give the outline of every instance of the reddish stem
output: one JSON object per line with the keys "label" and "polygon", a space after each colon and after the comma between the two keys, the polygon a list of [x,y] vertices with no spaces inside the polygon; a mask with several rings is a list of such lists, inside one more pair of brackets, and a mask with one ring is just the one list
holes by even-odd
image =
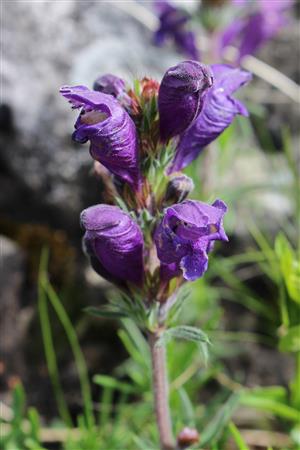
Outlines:
{"label": "reddish stem", "polygon": [[149,333],[149,341],[152,359],[153,381],[153,386],[155,410],[157,424],[159,432],[161,450],[174,450],[175,446],[172,429],[169,406],[169,400],[168,385],[166,367],[166,358],[164,345],[157,345],[160,335],[160,331],[157,331]]}

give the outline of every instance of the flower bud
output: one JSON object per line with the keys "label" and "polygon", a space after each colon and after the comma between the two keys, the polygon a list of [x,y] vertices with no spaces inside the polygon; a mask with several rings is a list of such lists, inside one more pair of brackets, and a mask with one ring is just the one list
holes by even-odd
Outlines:
{"label": "flower bud", "polygon": [[138,159],[137,133],[134,123],[128,114],[114,97],[100,92],[92,91],[84,86],[77,86],[73,87],[63,86],[60,91],[63,96],[72,104],[73,108],[82,108],[81,112],[75,124],[75,131],[72,138],[77,142],[84,143],[88,140],[90,141],[90,153],[93,158],[103,164],[106,168],[136,189],[139,189],[141,175],[140,174]]}
{"label": "flower bud", "polygon": [[194,188],[194,183],[192,179],[184,174],[178,175],[173,175],[170,180],[167,186],[165,198],[165,204],[170,204],[179,203],[186,199],[189,194]]}
{"label": "flower bud", "polygon": [[177,439],[177,443],[180,449],[183,449],[188,447],[199,442],[199,434],[197,430],[193,428],[185,427],[178,435]]}
{"label": "flower bud", "polygon": [[182,203],[176,204],[165,209],[163,218],[160,224],[156,228],[154,236],[158,257],[162,263],[168,265],[168,269],[172,269],[173,274],[180,269],[185,279],[189,281],[193,281],[202,276],[207,269],[208,263],[208,254],[212,249],[215,240],[228,240],[223,227],[223,217],[227,209],[226,205],[221,200],[217,200],[211,205],[193,200],[187,200]]}
{"label": "flower bud", "polygon": [[153,97],[157,96],[159,88],[159,84],[156,80],[146,77],[144,77],[141,81],[142,94],[141,95],[145,100],[149,100]]}
{"label": "flower bud", "polygon": [[167,141],[171,138],[185,131],[194,121],[202,109],[203,97],[204,93],[212,86],[213,80],[212,74],[208,66],[195,61],[184,61],[175,66],[168,69],[163,78],[160,86],[158,98],[158,103],[160,122],[160,136],[163,141]]}
{"label": "flower bud", "polygon": [[94,90],[100,92],[111,95],[118,99],[122,106],[127,107],[131,106],[131,100],[129,96],[126,91],[126,88],[124,80],[112,74],[108,74],[98,77],[95,81],[93,87]]}
{"label": "flower bud", "polygon": [[181,135],[179,143],[175,153],[175,157],[168,170],[168,173],[181,170],[196,159],[205,146],[209,144],[219,136],[232,122],[237,114],[247,116],[248,112],[246,108],[240,100],[234,98],[232,94],[251,80],[251,74],[246,71],[226,65],[220,64],[212,66],[214,78],[214,85],[208,92],[205,98],[202,110],[195,121],[189,129]]}
{"label": "flower bud", "polygon": [[128,281],[135,284],[140,285],[143,279],[143,235],[137,223],[127,214],[118,207],[104,204],[99,204],[85,209],[81,214],[81,223],[86,231],[83,240],[84,248],[89,257],[93,268],[102,276],[110,281],[119,282],[124,282]]}

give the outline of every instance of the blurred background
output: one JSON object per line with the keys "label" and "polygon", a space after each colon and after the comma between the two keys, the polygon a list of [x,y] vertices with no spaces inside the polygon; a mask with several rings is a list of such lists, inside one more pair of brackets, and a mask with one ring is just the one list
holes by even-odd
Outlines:
{"label": "blurred background", "polygon": [[[155,448],[156,433],[151,406],[150,375],[144,337],[131,322],[91,317],[82,311],[84,307],[105,304],[114,293],[112,286],[91,271],[81,249],[80,211],[101,201],[103,186],[95,176],[87,147],[72,143],[71,136],[76,113],[72,113],[58,92],[61,85],[83,84],[91,87],[98,75],[112,73],[122,77],[131,87],[134,79],[146,76],[160,80],[167,68],[186,58],[170,39],[160,48],[153,44],[153,33],[160,24],[153,2],[109,1],[69,1],[23,1],[3,2],[1,8],[0,203],[1,272],[0,277],[0,385],[2,444],[5,450],[51,448],[73,450]],[[230,206],[225,225],[231,243],[217,247],[205,277],[193,283],[179,322],[198,326],[207,332],[212,342],[207,362],[195,344],[186,342],[171,343],[168,348],[172,407],[176,429],[185,424],[195,424],[199,431],[215,424],[203,445],[211,449],[240,448],[300,448],[299,410],[300,338],[298,225],[299,203],[299,95],[295,83],[299,83],[299,5],[298,1],[289,10],[290,21],[250,59],[245,59],[246,68],[254,73],[253,83],[243,89],[240,96],[250,112],[250,119],[237,118],[228,130],[186,170],[197,186],[191,197],[209,201],[220,197]],[[235,16],[237,5],[212,0],[205,5],[199,1],[175,2],[191,16],[190,26],[196,34],[202,60],[208,63],[221,61],[212,50],[211,24],[218,19],[222,26]],[[89,401],[101,424],[95,436],[77,418],[89,409]],[[44,271],[49,271],[49,291],[45,302],[39,288]],[[239,429],[247,447],[239,447],[234,438],[235,429],[230,417]],[[43,249],[46,263],[40,263]]]}

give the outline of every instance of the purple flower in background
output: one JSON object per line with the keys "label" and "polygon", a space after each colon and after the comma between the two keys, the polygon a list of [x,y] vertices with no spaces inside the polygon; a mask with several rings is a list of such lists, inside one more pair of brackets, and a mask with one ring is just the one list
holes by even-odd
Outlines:
{"label": "purple flower in background", "polygon": [[140,285],[143,279],[143,235],[137,223],[127,214],[118,207],[104,204],[99,204],[85,209],[81,214],[81,223],[86,231],[83,239],[84,247],[91,260],[93,268],[102,276],[111,281],[125,282],[128,281]]}
{"label": "purple flower in background", "polygon": [[160,125],[160,135],[162,140],[165,141],[185,131],[192,123],[196,118],[202,108],[204,95],[213,83],[213,78],[212,73],[208,66],[195,61],[184,61],[175,66],[168,69],[163,78],[160,87],[158,97],[158,105]]}
{"label": "purple flower in background", "polygon": [[280,29],[288,24],[288,20],[285,14],[285,10],[292,7],[295,2],[292,0],[261,0],[256,3],[257,9],[255,12],[235,20],[223,31],[220,42],[222,56],[227,46],[233,46],[238,48],[238,52],[237,63],[245,56],[253,54],[264,44],[269,40],[276,36]]}
{"label": "purple flower in background", "polygon": [[113,96],[118,99],[122,106],[127,107],[131,106],[131,99],[127,93],[125,83],[122,79],[112,74],[106,74],[97,78],[94,83],[93,88],[96,91],[102,92],[106,94],[109,94]]}
{"label": "purple flower in background", "polygon": [[214,140],[230,125],[237,114],[248,116],[247,110],[241,101],[233,97],[232,94],[245,84],[251,80],[251,74],[243,70],[226,65],[212,65],[212,70],[214,77],[214,82],[213,86],[208,92],[205,98],[203,107],[201,112],[193,124],[181,137],[176,151],[174,160],[168,170],[169,173],[181,170],[194,160],[199,154],[203,148]]}
{"label": "purple flower in background", "polygon": [[155,7],[158,13],[160,24],[158,29],[154,35],[154,44],[161,47],[167,39],[173,39],[178,49],[187,56],[197,60],[199,59],[199,53],[196,44],[196,38],[194,33],[188,29],[188,24],[190,20],[190,16],[186,12],[171,5],[165,1],[155,1]]}
{"label": "purple flower in background", "polygon": [[158,257],[163,264],[165,273],[169,272],[169,276],[181,270],[186,280],[193,281],[202,276],[207,269],[208,263],[208,252],[212,250],[214,241],[219,240],[227,241],[228,240],[223,227],[223,217],[227,209],[226,205],[221,200],[217,200],[211,205],[193,200],[187,200],[182,203],[177,204],[165,209],[163,219],[156,229],[154,238],[157,249],[157,253]]}
{"label": "purple flower in background", "polygon": [[100,92],[92,91],[84,86],[75,86],[73,87],[63,86],[60,91],[63,96],[73,105],[73,108],[82,108],[81,112],[75,124],[75,131],[72,136],[75,141],[80,143],[84,143],[90,140],[90,152],[92,157],[103,164],[108,170],[130,184],[136,189],[139,189],[140,177],[138,158],[137,133],[134,123],[128,114],[114,97]]}

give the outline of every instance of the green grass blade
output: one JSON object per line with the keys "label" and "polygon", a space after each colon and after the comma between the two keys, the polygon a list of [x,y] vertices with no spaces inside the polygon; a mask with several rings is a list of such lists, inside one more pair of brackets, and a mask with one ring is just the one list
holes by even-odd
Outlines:
{"label": "green grass blade", "polygon": [[53,307],[64,329],[73,353],[78,373],[80,383],[84,406],[86,420],[89,427],[93,426],[95,422],[91,393],[91,388],[88,376],[88,372],[85,360],[74,328],[58,296],[48,280],[44,282],[44,288]]}
{"label": "green grass blade", "polygon": [[238,450],[249,450],[249,448],[245,442],[243,438],[238,429],[233,422],[230,422],[228,426],[229,431],[233,438],[237,446]]}
{"label": "green grass blade", "polygon": [[236,394],[231,395],[224,405],[220,407],[216,414],[213,418],[208,424],[203,431],[201,436],[200,443],[201,448],[213,443],[219,438],[231,416],[238,405],[240,398],[239,393],[234,393]]}
{"label": "green grass blade", "polygon": [[[77,336],[73,326],[58,296],[49,281],[47,275],[47,257],[46,253],[43,253],[40,268],[39,279],[40,293],[44,292],[44,293],[48,298],[59,319],[68,339],[70,345],[73,353],[78,373],[80,383],[84,406],[86,420],[89,427],[93,426],[95,422],[91,393],[91,389],[89,381],[87,368],[83,354],[81,350]],[[47,345],[48,351],[50,347],[49,332],[51,333],[50,323],[46,330]],[[45,319],[46,315],[43,309],[43,302],[41,302],[42,308],[43,319]],[[51,364],[53,364],[53,352],[51,352]],[[52,348],[53,346],[53,340],[52,342]]]}
{"label": "green grass blade", "polygon": [[52,334],[47,303],[47,297],[42,285],[45,275],[48,262],[48,253],[47,249],[43,249],[42,251],[39,270],[38,285],[38,307],[44,348],[47,366],[55,397],[59,414],[61,418],[67,426],[72,426],[72,421],[64,395],[63,389],[60,382],[56,354]]}
{"label": "green grass blade", "polygon": [[270,398],[265,398],[246,393],[242,396],[241,400],[241,404],[246,406],[273,413],[274,415],[282,418],[288,420],[292,421],[299,422],[299,411],[292,407],[278,401],[274,400]]}

